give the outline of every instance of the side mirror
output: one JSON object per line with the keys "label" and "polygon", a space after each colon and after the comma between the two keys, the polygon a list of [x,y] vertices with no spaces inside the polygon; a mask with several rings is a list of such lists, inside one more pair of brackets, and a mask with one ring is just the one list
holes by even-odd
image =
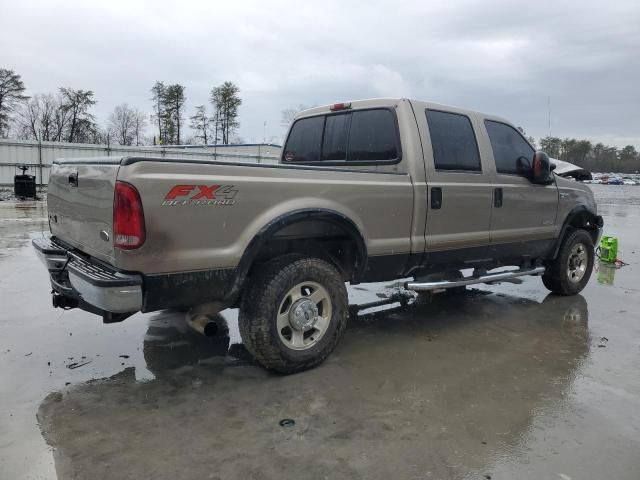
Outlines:
{"label": "side mirror", "polygon": [[553,182],[551,163],[547,154],[540,151],[534,152],[530,177],[530,181],[535,184],[547,185]]}

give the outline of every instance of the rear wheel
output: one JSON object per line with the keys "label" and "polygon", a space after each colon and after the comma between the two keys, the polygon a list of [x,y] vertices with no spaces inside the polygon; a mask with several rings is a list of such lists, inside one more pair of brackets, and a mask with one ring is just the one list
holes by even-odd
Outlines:
{"label": "rear wheel", "polygon": [[241,300],[239,319],[240,332],[247,350],[265,367],[283,373],[291,373],[304,370],[318,365],[332,352],[346,326],[348,307],[348,298],[345,285],[338,272],[331,264],[319,259],[287,255],[270,261],[250,280]]}
{"label": "rear wheel", "polygon": [[569,233],[563,242],[556,258],[547,264],[546,270],[542,277],[545,287],[554,293],[562,295],[574,295],[584,289],[591,275],[594,262],[594,247],[592,238],[586,230],[579,229]]}

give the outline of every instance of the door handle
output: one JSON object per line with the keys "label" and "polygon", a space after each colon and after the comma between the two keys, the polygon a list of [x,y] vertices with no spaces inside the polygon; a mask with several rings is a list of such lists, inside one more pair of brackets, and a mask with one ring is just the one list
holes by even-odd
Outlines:
{"label": "door handle", "polygon": [[494,191],[494,205],[497,209],[498,208],[502,207],[503,203],[503,189],[501,188],[495,188]]}
{"label": "door handle", "polygon": [[442,191],[441,187],[432,187],[431,190],[431,208],[434,209],[441,209],[442,205],[443,198],[442,197]]}

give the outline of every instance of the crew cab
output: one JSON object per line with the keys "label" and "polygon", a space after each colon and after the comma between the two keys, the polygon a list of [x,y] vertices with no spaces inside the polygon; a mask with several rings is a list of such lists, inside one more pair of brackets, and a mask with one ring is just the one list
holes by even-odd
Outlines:
{"label": "crew cab", "polygon": [[203,159],[116,157],[58,160],[53,164],[48,191],[48,211],[51,236],[33,240],[49,271],[55,307],[80,308],[103,317],[104,322],[121,321],[134,313],[172,308],[191,309],[191,320],[203,314],[238,306],[241,336],[248,350],[267,368],[288,373],[316,366],[331,353],[346,326],[348,307],[346,284],[410,278],[405,288],[419,292],[509,279],[524,275],[541,275],[545,287],[560,295],[572,295],[582,290],[589,279],[603,222],[588,186],[556,176],[548,157],[535,149],[512,124],[500,117],[432,103],[399,98],[366,100],[322,106],[301,112],[291,125],[279,164],[234,163]]}

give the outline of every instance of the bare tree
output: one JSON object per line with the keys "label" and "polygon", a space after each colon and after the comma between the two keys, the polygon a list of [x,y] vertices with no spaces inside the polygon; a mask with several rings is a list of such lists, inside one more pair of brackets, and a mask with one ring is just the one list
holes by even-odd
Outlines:
{"label": "bare tree", "polygon": [[41,140],[41,104],[39,95],[36,95],[28,101],[26,101],[22,109],[20,110],[17,124],[18,133],[17,134],[19,138],[27,140]]}
{"label": "bare tree", "polygon": [[93,129],[88,137],[88,143],[99,144],[109,144],[111,138],[110,134],[108,130],[96,126],[94,130]]}
{"label": "bare tree", "polygon": [[107,130],[112,139],[118,144],[127,146],[132,145],[135,140],[135,110],[125,103],[115,107],[113,112],[109,115],[108,122],[108,128]]}
{"label": "bare tree", "polygon": [[138,146],[143,143],[143,136],[147,126],[147,115],[139,109],[135,109],[134,112],[133,123],[133,127],[135,140],[135,144]]}
{"label": "bare tree", "polygon": [[17,116],[17,130],[19,138],[30,140],[53,141],[61,141],[68,124],[68,112],[64,106],[60,96],[57,97],[52,94],[36,94],[24,103]]}
{"label": "bare tree", "polygon": [[284,128],[288,128],[293,122],[297,114],[302,111],[313,107],[302,105],[304,104],[300,104],[295,108],[286,108],[281,111],[281,126]]}
{"label": "bare tree", "polygon": [[5,136],[9,126],[11,115],[21,103],[30,97],[24,95],[25,88],[20,76],[12,70],[0,68],[0,137]]}
{"label": "bare tree", "polygon": [[206,145],[208,144],[210,129],[210,119],[207,114],[206,107],[205,105],[196,106],[196,110],[194,115],[190,117],[191,122],[190,127],[196,132],[195,139],[199,139]]}

